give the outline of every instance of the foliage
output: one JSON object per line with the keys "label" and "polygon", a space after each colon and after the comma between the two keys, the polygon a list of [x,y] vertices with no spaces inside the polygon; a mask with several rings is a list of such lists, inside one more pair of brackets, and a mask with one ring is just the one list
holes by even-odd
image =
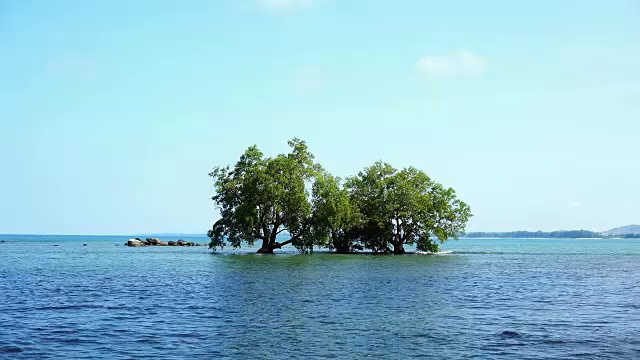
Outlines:
{"label": "foliage", "polygon": [[340,179],[333,176],[324,171],[316,180],[313,185],[312,214],[312,222],[313,236],[316,245],[323,246],[333,250],[339,253],[346,253],[358,250],[362,250],[362,246],[354,242],[349,233],[350,229],[360,221],[361,215],[355,206],[350,201],[348,191],[340,185]]}
{"label": "foliage", "polygon": [[437,251],[438,247],[432,236],[442,243],[452,237],[457,239],[457,233],[464,231],[464,226],[471,215],[469,206],[457,199],[454,190],[432,181],[424,172],[412,167],[398,171],[390,165],[382,162],[377,162],[373,166],[366,168],[356,176],[349,179],[348,183],[353,201],[361,210],[366,220],[361,229],[362,234],[360,238],[364,245],[375,252],[382,251],[400,254],[405,252],[404,245],[415,245],[419,251]]}
{"label": "foliage", "polygon": [[[220,210],[221,217],[213,226],[208,235],[211,239],[210,248],[222,247],[227,243],[238,249],[243,241],[252,246],[256,240],[262,240],[261,251],[269,253],[285,244],[291,243],[302,251],[309,251],[313,247],[304,240],[310,229],[309,219],[311,210],[306,184],[313,177],[317,168],[313,162],[313,156],[309,151],[304,141],[293,139],[288,143],[291,148],[290,154],[281,154],[272,158],[266,158],[256,146],[249,147],[233,168],[227,167],[216,167],[210,175],[215,180],[215,194],[212,199]],[[276,237],[283,232],[290,234],[290,239],[281,244],[276,242]]]}
{"label": "foliage", "polygon": [[[267,159],[256,146],[249,147],[234,167],[218,167],[210,174],[215,180],[215,194],[212,198],[220,210],[221,217],[209,232],[212,248],[222,247],[228,244],[236,248],[245,242],[252,246],[256,241],[262,241],[259,252],[268,253],[290,243],[303,252],[311,252],[318,246],[344,253],[368,249],[374,252],[390,252],[401,254],[405,252],[404,245],[415,245],[418,250],[437,252],[438,244],[462,233],[471,214],[469,206],[457,198],[454,190],[431,180],[426,173],[413,167],[397,170],[387,163],[377,162],[344,182],[330,174],[316,164],[304,141],[295,138],[288,143],[292,152]],[[275,239],[280,234],[288,234],[290,239],[279,244]]]}

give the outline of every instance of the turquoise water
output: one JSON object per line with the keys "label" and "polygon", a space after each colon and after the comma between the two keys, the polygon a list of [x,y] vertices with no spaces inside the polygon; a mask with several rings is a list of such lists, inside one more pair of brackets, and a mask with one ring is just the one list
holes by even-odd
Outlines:
{"label": "turquoise water", "polygon": [[451,254],[388,256],[283,253],[276,256],[245,254],[254,250],[211,252],[204,247],[161,247],[129,248],[122,246],[128,237],[0,236],[0,282],[0,358],[227,358],[231,359],[348,358],[402,358],[555,359],[560,358],[609,359],[640,359],[640,240],[579,240],[465,239],[447,243],[442,250],[453,250]]}

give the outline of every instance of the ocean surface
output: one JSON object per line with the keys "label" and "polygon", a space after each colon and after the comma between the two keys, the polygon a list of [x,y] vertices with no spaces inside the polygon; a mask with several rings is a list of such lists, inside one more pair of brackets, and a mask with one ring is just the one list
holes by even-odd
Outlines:
{"label": "ocean surface", "polygon": [[[251,249],[213,253],[205,247],[159,247],[129,248],[122,245],[129,237],[33,236],[0,235],[0,290],[0,358],[46,359],[182,358],[261,359],[322,358],[545,359],[640,359],[640,240],[463,239],[449,242],[441,249],[452,252],[440,255],[341,255],[329,254],[299,255],[288,249],[277,255],[255,255]],[[206,238],[186,240],[206,243]]]}

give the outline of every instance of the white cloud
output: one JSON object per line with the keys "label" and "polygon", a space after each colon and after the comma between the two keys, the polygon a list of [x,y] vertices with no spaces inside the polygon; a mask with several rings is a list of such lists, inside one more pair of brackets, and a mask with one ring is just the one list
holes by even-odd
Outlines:
{"label": "white cloud", "polygon": [[426,76],[434,78],[448,78],[472,76],[480,75],[486,72],[488,66],[486,59],[470,51],[464,50],[460,50],[453,53],[441,56],[426,56],[418,60],[416,64],[416,68],[418,72]]}
{"label": "white cloud", "polygon": [[315,0],[258,0],[258,5],[263,8],[270,9],[282,9],[303,8],[309,7],[314,4]]}
{"label": "white cloud", "polygon": [[304,66],[306,67],[301,67],[296,70],[293,76],[293,80],[294,86],[298,92],[305,94],[316,91],[320,89],[324,86],[325,82],[325,78],[323,73],[321,69],[317,67],[313,66]]}

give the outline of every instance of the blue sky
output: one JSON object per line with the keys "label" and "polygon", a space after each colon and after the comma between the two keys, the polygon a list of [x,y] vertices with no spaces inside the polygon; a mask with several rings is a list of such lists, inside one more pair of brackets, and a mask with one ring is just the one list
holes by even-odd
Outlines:
{"label": "blue sky", "polygon": [[146,232],[203,233],[217,217],[211,199],[212,183],[207,174],[214,165],[233,163],[249,144],[257,144],[267,155],[286,151],[286,140],[295,136],[305,139],[319,162],[336,175],[347,176],[381,158],[397,167],[413,165],[424,170],[436,180],[455,188],[476,214],[468,226],[469,231],[540,230],[582,228],[601,230],[640,221],[640,2],[631,0],[589,1],[358,1],[326,0],[128,1],[4,0],[0,6],[0,233],[119,234]]}

